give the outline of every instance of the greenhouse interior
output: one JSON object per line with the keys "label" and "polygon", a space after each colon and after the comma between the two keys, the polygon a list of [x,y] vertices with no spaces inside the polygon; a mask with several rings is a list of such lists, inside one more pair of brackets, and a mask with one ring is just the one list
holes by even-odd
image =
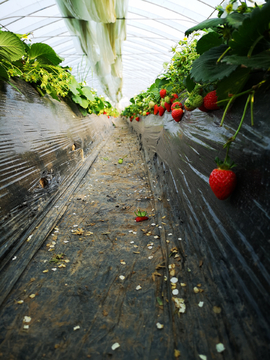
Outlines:
{"label": "greenhouse interior", "polygon": [[270,103],[270,0],[23,0],[0,0],[0,323],[0,360],[74,359],[161,360],[263,360],[270,359]]}

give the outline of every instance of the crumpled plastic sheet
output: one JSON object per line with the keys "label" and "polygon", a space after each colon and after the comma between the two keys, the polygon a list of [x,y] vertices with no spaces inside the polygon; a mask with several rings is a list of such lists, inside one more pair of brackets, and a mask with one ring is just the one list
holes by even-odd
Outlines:
{"label": "crumpled plastic sheet", "polygon": [[[33,221],[43,210],[65,179],[75,173],[77,168],[83,163],[84,159],[113,128],[111,120],[104,116],[90,115],[84,118],[74,104],[60,103],[48,97],[40,98],[39,94],[27,83],[19,81],[15,84],[22,94],[6,83],[0,81],[0,213],[1,217],[0,224],[0,271],[8,259],[10,250],[14,251],[16,242]],[[42,187],[41,181],[47,186]]]}
{"label": "crumpled plastic sheet", "polygon": [[[193,257],[203,259],[205,275],[215,283],[220,301],[226,303],[226,321],[232,333],[239,337],[239,342],[251,347],[257,347],[256,342],[262,343],[261,356],[266,356],[270,331],[269,305],[270,297],[270,220],[270,190],[270,158],[269,93],[257,95],[254,110],[255,127],[250,126],[250,117],[248,113],[235,142],[231,146],[229,157],[238,165],[234,169],[238,182],[234,193],[225,201],[218,200],[211,190],[208,182],[210,173],[216,166],[214,159],[217,155],[223,160],[226,152],[223,148],[224,143],[232,136],[238,127],[244,106],[245,99],[240,100],[227,115],[223,127],[219,126],[223,112],[219,110],[209,114],[199,111],[187,112],[179,123],[175,122],[170,113],[165,113],[163,117],[151,115],[141,118],[140,122],[127,120],[140,138],[143,149],[151,161],[148,166],[157,172],[160,185],[167,197],[171,199],[172,215],[184,231],[187,259]],[[248,331],[248,324],[252,324]]]}
{"label": "crumpled plastic sheet", "polygon": [[121,99],[122,83],[122,59],[121,55],[122,44],[126,37],[126,21],[122,19],[126,17],[128,6],[128,0],[119,0],[115,1],[111,0],[93,0],[89,1],[83,0],[76,1],[62,0],[56,0],[70,32],[76,35],[75,41],[75,45],[78,51],[86,54],[93,70],[99,79],[102,87],[106,95],[113,101],[118,101]]}

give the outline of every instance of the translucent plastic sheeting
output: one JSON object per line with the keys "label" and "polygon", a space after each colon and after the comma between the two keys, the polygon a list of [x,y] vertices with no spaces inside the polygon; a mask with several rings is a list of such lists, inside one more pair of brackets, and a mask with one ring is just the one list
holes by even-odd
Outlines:
{"label": "translucent plastic sheeting", "polygon": [[78,47],[80,51],[86,54],[90,62],[92,68],[99,79],[105,94],[115,102],[118,102],[122,96],[121,90],[122,88],[122,63],[121,59],[122,47],[122,43],[126,36],[126,27],[125,20],[127,9],[127,0],[116,1],[110,0],[81,1],[56,0],[63,15],[70,32],[78,37],[79,41]]}

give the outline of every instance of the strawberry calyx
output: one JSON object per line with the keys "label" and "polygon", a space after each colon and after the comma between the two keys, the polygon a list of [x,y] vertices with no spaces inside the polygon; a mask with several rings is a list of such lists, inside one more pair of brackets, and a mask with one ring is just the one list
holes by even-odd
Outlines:
{"label": "strawberry calyx", "polygon": [[134,212],[137,217],[143,217],[147,216],[147,212],[145,211],[140,211],[138,208],[137,212],[138,213]]}
{"label": "strawberry calyx", "polygon": [[224,161],[221,161],[217,156],[215,159],[215,163],[216,161],[219,170],[229,170],[233,168],[234,167],[236,167],[236,164],[232,161],[231,160],[229,156],[227,154]]}

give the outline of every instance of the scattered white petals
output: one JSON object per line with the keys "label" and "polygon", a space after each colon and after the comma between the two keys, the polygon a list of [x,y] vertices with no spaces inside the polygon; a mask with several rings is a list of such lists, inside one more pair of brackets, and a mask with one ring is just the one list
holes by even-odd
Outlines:
{"label": "scattered white petals", "polygon": [[200,359],[205,360],[207,360],[207,356],[203,355],[199,355]]}
{"label": "scattered white petals", "polygon": [[27,239],[27,241],[30,241],[33,235],[32,233]]}
{"label": "scattered white petals", "polygon": [[73,225],[73,227],[78,227],[78,225]]}
{"label": "scattered white petals", "polygon": [[171,199],[167,199],[168,203],[170,200]]}
{"label": "scattered white petals", "polygon": [[142,288],[139,284],[136,288],[136,290],[141,290]]}
{"label": "scattered white petals", "polygon": [[119,262],[123,265],[126,265],[126,262],[125,261],[121,261]]}
{"label": "scattered white petals", "polygon": [[120,344],[119,343],[115,343],[111,346],[112,350],[115,350],[120,347]]}
{"label": "scattered white petals", "polygon": [[57,268],[53,268],[50,270],[55,271],[57,270]]}
{"label": "scattered white petals", "polygon": [[222,343],[218,343],[216,346],[217,353],[218,351],[219,353],[224,351],[225,349],[224,345]]}
{"label": "scattered white petals", "polygon": [[133,232],[133,234],[137,234],[137,232]]}
{"label": "scattered white petals", "polygon": [[129,230],[129,233],[133,232],[133,230]]}
{"label": "scattered white petals", "polygon": [[177,283],[178,282],[178,278],[174,277],[173,277],[170,279],[171,283]]}
{"label": "scattered white petals", "polygon": [[165,277],[164,275],[164,281],[167,281],[168,280],[166,275]]}
{"label": "scattered white petals", "polygon": [[31,317],[27,316],[24,316],[23,321],[24,322],[29,323],[31,321]]}
{"label": "scattered white petals", "polygon": [[156,323],[157,328],[160,329],[164,328],[164,325],[159,323],[160,322]]}
{"label": "scattered white petals", "polygon": [[154,223],[150,224],[153,226],[156,226],[156,224]]}
{"label": "scattered white petals", "polygon": [[148,249],[152,249],[154,247],[152,246],[148,246]]}
{"label": "scattered white petals", "polygon": [[135,241],[131,241],[130,244],[133,244],[134,242]]}
{"label": "scattered white petals", "polygon": [[149,256],[148,259],[152,259],[153,257],[154,256]]}
{"label": "scattered white petals", "polygon": [[81,328],[79,327],[81,326],[76,326],[72,329],[75,331]]}
{"label": "scattered white petals", "polygon": [[17,259],[17,256],[14,256],[12,259],[13,261]]}
{"label": "scattered white petals", "polygon": [[175,305],[179,310],[180,313],[184,313],[186,310],[186,306],[184,302],[184,299],[180,298],[172,298],[172,299],[175,303]]}
{"label": "scattered white petals", "polygon": [[183,240],[181,239],[183,238],[178,238],[179,241]]}
{"label": "scattered white petals", "polygon": [[174,289],[172,292],[173,295],[178,295],[179,294],[179,290],[178,289]]}
{"label": "scattered white petals", "polygon": [[191,269],[189,268],[186,270],[189,272],[191,272]]}
{"label": "scattered white petals", "polygon": [[73,213],[73,215],[76,215],[76,213]]}
{"label": "scattered white petals", "polygon": [[28,298],[33,298],[37,295],[34,294],[32,294],[28,296],[30,297]]}
{"label": "scattered white petals", "polygon": [[121,275],[119,276],[120,280],[124,280],[125,278],[125,276]]}
{"label": "scattered white petals", "polygon": [[196,287],[193,288],[194,293],[196,293],[196,294],[200,292],[200,290]]}
{"label": "scattered white petals", "polygon": [[160,237],[158,236],[154,236],[154,239],[158,239]]}
{"label": "scattered white petals", "polygon": [[29,329],[29,325],[24,325],[23,328],[27,330]]}
{"label": "scattered white petals", "polygon": [[62,242],[67,243],[70,241],[65,240]]}
{"label": "scattered white petals", "polygon": [[168,236],[172,236],[172,233],[169,233]]}
{"label": "scattered white petals", "polygon": [[199,307],[203,307],[204,303],[205,302],[200,301],[198,305]]}
{"label": "scattered white petals", "polygon": [[25,301],[24,300],[21,300],[17,301],[17,304],[21,304]]}

